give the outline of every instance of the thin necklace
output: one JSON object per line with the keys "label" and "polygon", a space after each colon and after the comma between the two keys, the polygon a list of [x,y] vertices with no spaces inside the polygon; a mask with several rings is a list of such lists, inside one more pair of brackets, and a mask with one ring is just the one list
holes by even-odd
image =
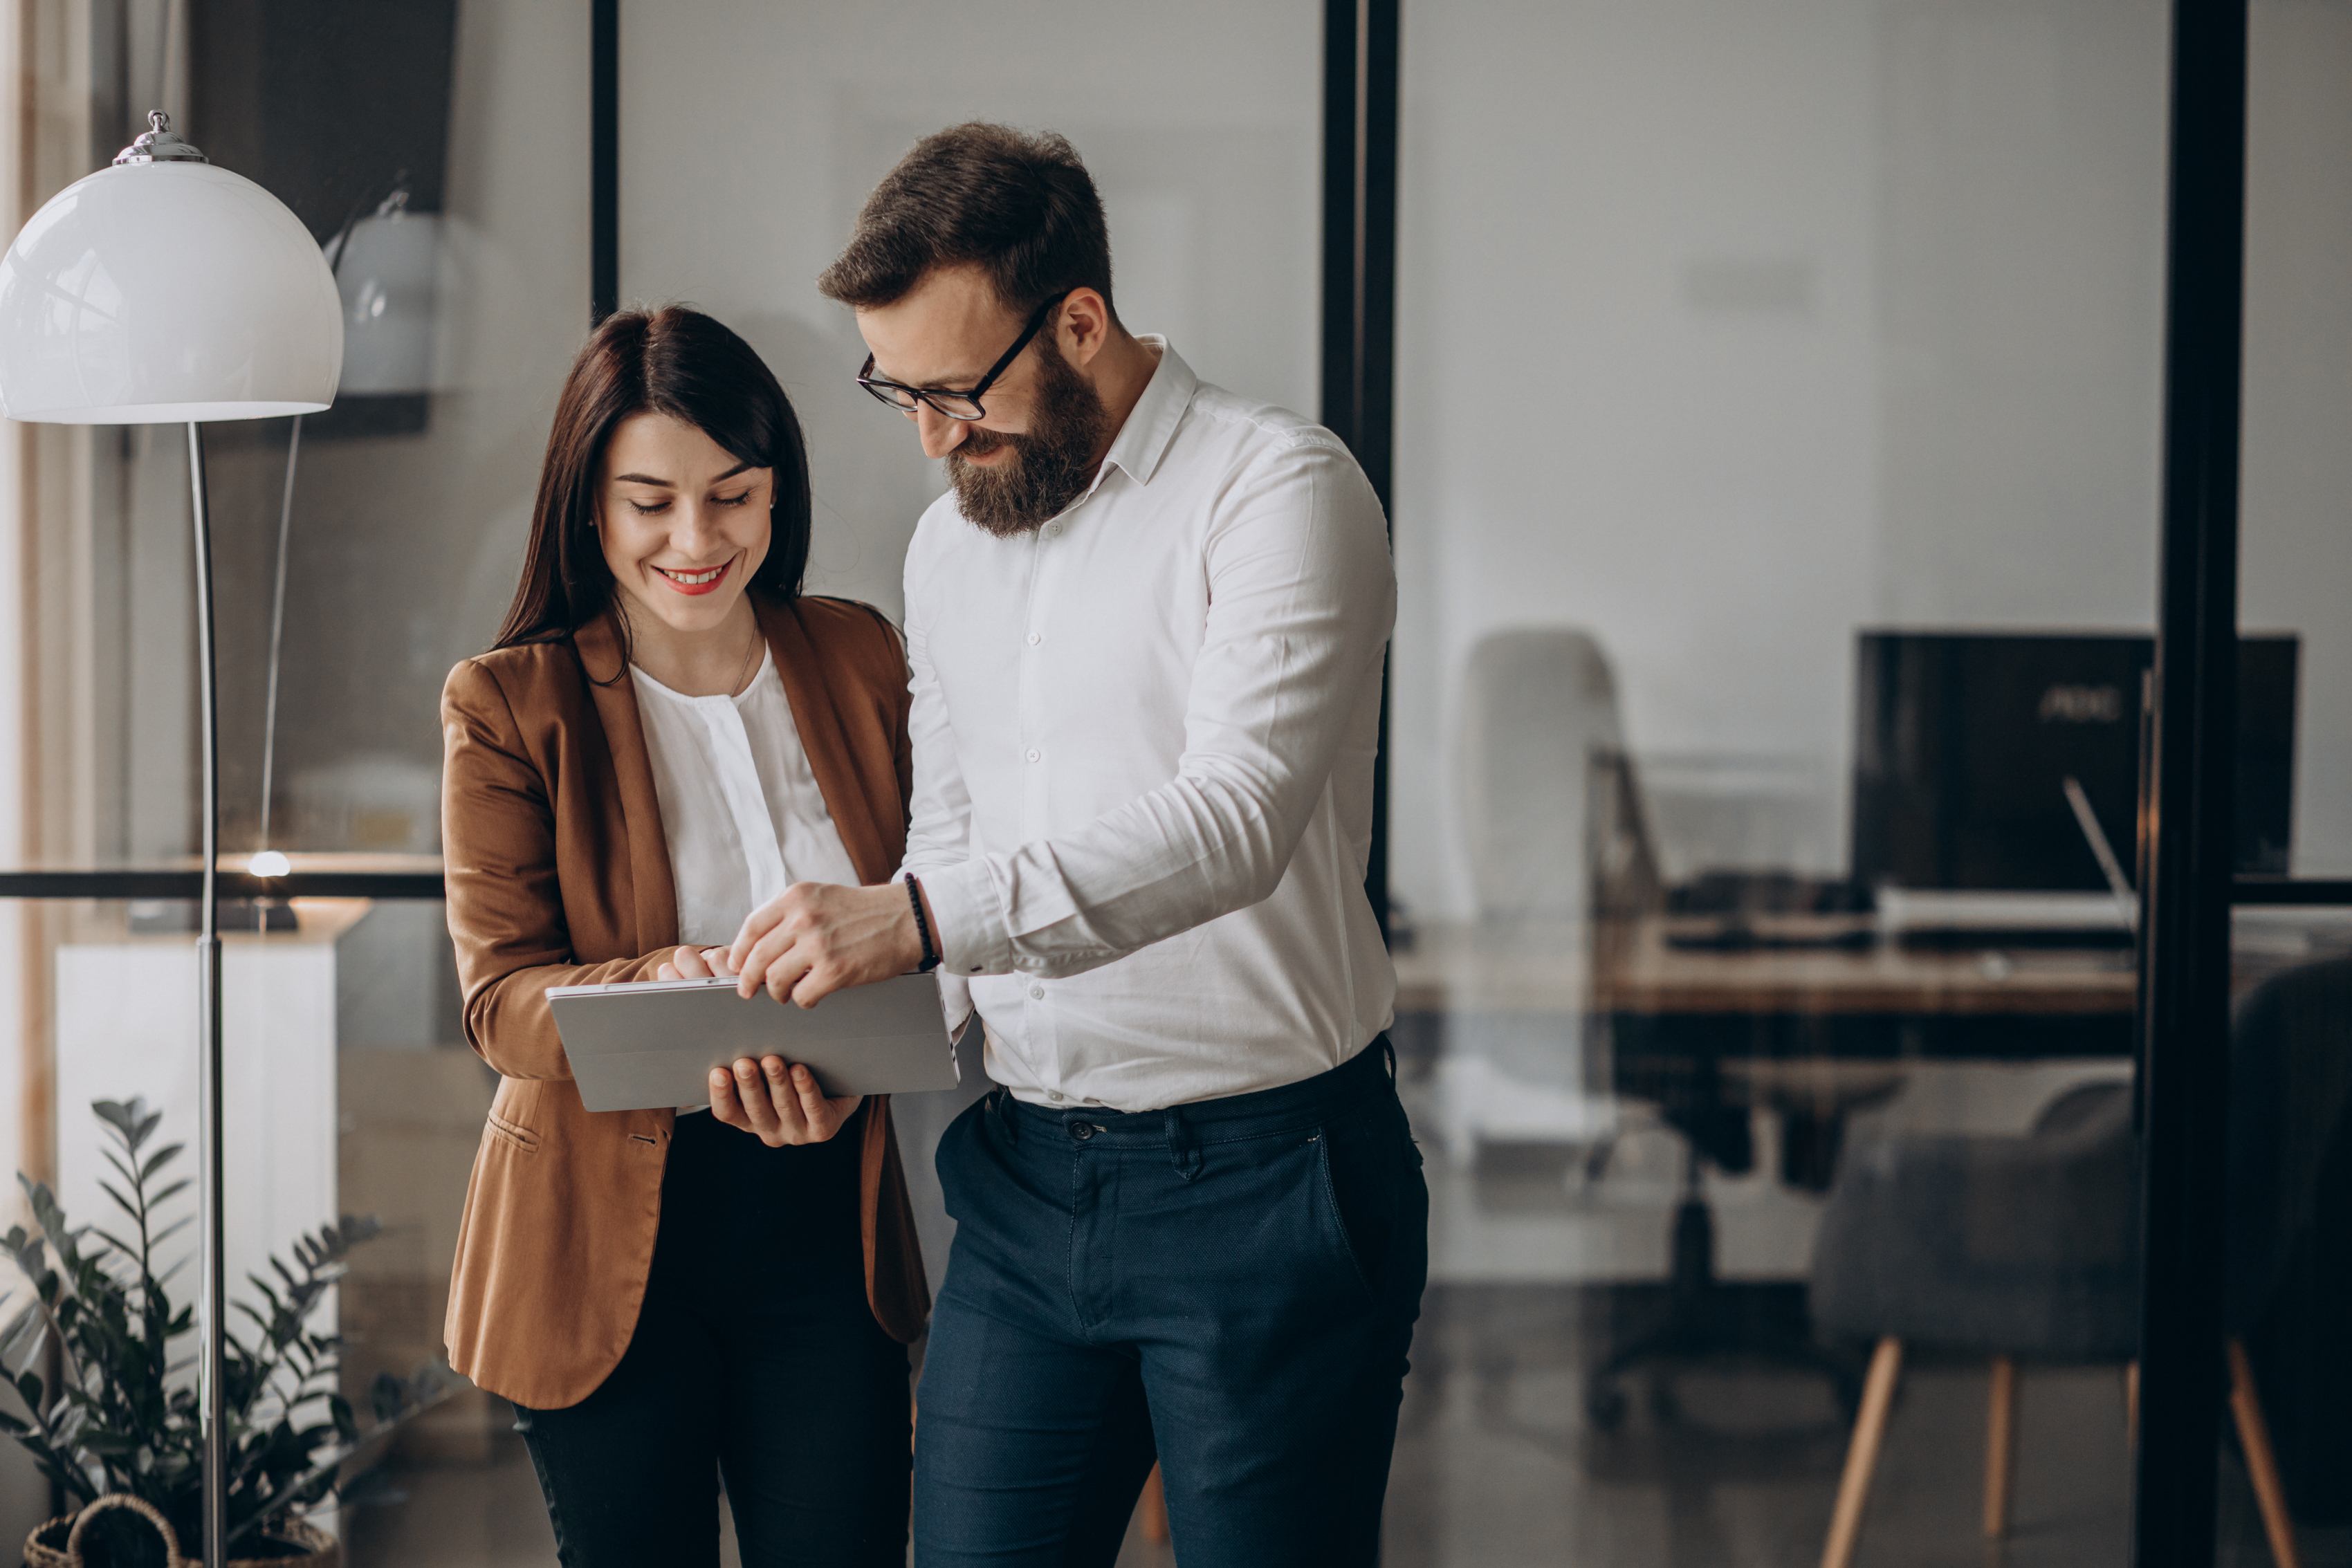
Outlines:
{"label": "thin necklace", "polygon": [[740,695],[751,674],[754,656],[763,643],[756,619],[743,664],[729,695]]}

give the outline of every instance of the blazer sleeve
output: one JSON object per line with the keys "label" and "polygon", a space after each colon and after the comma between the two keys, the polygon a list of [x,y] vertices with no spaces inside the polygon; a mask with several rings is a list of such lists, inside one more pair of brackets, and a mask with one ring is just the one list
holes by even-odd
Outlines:
{"label": "blazer sleeve", "polygon": [[567,1079],[572,1076],[544,991],[551,986],[649,980],[677,949],[666,946],[649,955],[585,965],[576,961],[563,913],[557,867],[554,809],[549,779],[530,756],[506,694],[490,670],[470,659],[457,665],[446,684],[441,706],[444,735],[443,829],[447,913],[463,998],[463,1025],[468,1044],[498,1072],[515,1079]]}

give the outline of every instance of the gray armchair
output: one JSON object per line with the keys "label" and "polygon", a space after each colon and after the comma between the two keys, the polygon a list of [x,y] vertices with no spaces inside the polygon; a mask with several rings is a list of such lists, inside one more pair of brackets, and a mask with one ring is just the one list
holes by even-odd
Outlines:
{"label": "gray armchair", "polygon": [[1850,1148],[1821,1221],[1809,1302],[1817,1331],[1832,1337],[1916,1342],[2004,1356],[2070,1362],[2126,1362],[2137,1355],[2137,1154],[2127,1084],[2105,1082],[2067,1090],[2044,1109],[2026,1137],[1900,1135]]}
{"label": "gray armchair", "polygon": [[1849,1568],[1906,1343],[1981,1351],[1992,1359],[1984,1512],[1986,1536],[2006,1535],[2014,1473],[2019,1360],[2136,1363],[2137,1349],[2137,1160],[2127,1084],[2087,1083],[2059,1094],[2023,1137],[1901,1135],[1858,1143],[1848,1150],[1818,1232],[1809,1305],[1819,1333],[1876,1342],[1822,1559],[1823,1568]]}
{"label": "gray armchair", "polygon": [[[1824,1568],[1848,1568],[1906,1343],[1983,1352],[1992,1359],[1984,1521],[1987,1536],[2005,1535],[2014,1461],[2019,1361],[2126,1362],[2135,1394],[2137,1348],[2137,1169],[2129,1088],[2115,1083],[2081,1086],[2056,1098],[2025,1137],[1897,1136],[1850,1147],[1818,1231],[1810,1303],[1818,1333],[1877,1342],[1823,1556]],[[2231,1411],[2274,1563],[2298,1568],[2289,1496],[2335,1502],[2352,1435],[2344,1396],[2352,1386],[2352,1357],[2342,1353],[2339,1316],[2352,1245],[2352,960],[2336,959],[2288,969],[2252,989],[2235,1012],[2231,1050],[2230,1245],[2224,1309]],[[2256,1365],[2266,1358],[2285,1409],[2286,1463],[2282,1465],[2256,1385]]]}

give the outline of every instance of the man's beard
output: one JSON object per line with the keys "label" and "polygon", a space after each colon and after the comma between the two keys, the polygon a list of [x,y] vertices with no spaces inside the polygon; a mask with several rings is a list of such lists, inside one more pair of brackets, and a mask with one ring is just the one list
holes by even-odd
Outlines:
{"label": "man's beard", "polygon": [[[974,429],[944,462],[962,513],[970,522],[995,537],[1011,538],[1034,530],[1082,496],[1094,477],[1097,453],[1108,423],[1108,411],[1092,386],[1078,374],[1050,340],[1040,340],[1036,400],[1030,432],[1017,434]],[[1011,453],[1005,461],[984,467],[967,461],[968,455],[1001,450]]]}

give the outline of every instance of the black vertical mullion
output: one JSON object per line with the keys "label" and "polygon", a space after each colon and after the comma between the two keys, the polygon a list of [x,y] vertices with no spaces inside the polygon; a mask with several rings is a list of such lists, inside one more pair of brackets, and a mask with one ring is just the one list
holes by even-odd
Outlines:
{"label": "black vertical mullion", "polygon": [[591,325],[598,325],[619,307],[618,183],[619,179],[619,0],[592,0],[591,121]]}
{"label": "black vertical mullion", "polygon": [[[1385,510],[1390,509],[1393,444],[1397,148],[1401,18],[1399,0],[1325,0],[1325,36],[1321,423],[1343,438],[1365,472]],[[1384,683],[1366,888],[1384,935],[1388,927],[1388,698]]]}
{"label": "black vertical mullion", "polygon": [[2133,1562],[2140,1568],[2212,1563],[2215,1549],[2216,1448],[2220,1429],[2235,707],[2238,490],[2247,85],[2248,0],[2176,0],[2173,39],[2162,519],[2154,751],[2144,812],[2150,825],[2141,1040],[2145,1119],[2143,1376],[2134,1508]]}

